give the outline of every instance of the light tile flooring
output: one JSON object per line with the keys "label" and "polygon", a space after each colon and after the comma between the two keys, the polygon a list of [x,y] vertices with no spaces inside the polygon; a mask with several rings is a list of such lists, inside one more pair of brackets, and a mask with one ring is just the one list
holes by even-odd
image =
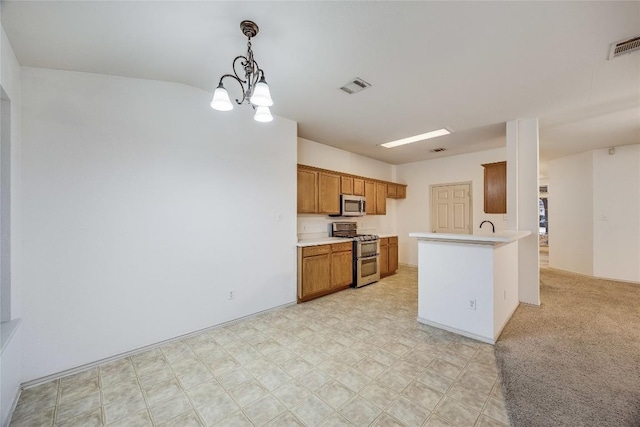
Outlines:
{"label": "light tile flooring", "polygon": [[408,426],[503,426],[508,424],[497,375],[493,347],[417,323],[417,269],[402,266],[397,274],[367,287],[348,290],[309,302],[267,313],[82,372],[24,390],[14,413],[11,426],[173,426]]}

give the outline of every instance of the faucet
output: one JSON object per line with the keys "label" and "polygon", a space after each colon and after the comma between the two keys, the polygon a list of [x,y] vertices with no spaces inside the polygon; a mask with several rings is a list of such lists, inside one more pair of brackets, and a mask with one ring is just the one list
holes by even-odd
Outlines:
{"label": "faucet", "polygon": [[488,223],[491,224],[492,228],[492,232],[495,233],[495,227],[493,223],[490,221],[486,220],[481,222],[479,228],[483,228],[482,227],[484,223]]}

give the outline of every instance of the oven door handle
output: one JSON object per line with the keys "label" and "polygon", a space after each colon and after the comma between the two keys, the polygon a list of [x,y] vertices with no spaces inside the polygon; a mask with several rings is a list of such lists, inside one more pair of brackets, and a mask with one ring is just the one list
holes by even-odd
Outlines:
{"label": "oven door handle", "polygon": [[378,257],[381,255],[378,253],[370,255],[364,256],[363,256],[356,258],[359,260],[365,260]]}

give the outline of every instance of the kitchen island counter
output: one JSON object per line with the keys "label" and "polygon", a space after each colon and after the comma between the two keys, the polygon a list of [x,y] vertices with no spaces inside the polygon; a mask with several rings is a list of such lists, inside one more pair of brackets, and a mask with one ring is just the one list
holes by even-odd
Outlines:
{"label": "kitchen island counter", "polygon": [[413,232],[409,236],[418,238],[418,322],[433,326],[489,343],[494,344],[505,325],[519,304],[518,285],[518,240],[531,234],[531,231],[504,231],[499,233],[474,235]]}

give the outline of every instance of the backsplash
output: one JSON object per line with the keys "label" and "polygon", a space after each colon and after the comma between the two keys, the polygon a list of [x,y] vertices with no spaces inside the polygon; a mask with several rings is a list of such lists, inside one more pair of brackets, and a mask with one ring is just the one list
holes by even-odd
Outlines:
{"label": "backsplash", "polygon": [[361,234],[372,234],[393,233],[395,229],[393,222],[389,216],[391,215],[378,216],[350,217],[329,217],[325,215],[306,215],[298,215],[297,220],[297,232],[298,240],[302,240],[328,237],[330,233],[330,224],[334,222],[356,222],[358,226],[358,232]]}

